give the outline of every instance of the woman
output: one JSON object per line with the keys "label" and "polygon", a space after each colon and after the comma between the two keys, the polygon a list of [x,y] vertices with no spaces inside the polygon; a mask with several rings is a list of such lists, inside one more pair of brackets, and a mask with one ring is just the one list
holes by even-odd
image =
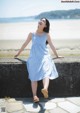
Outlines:
{"label": "woman", "polygon": [[52,62],[52,60],[49,54],[47,46],[47,42],[49,44],[52,50],[58,59],[60,56],[59,57],[54,46],[51,40],[51,38],[49,34],[50,23],[49,22],[46,18],[42,18],[42,20],[41,18],[38,24],[38,27],[35,33],[29,33],[29,34],[26,41],[25,42],[22,46],[18,53],[14,56],[16,57],[20,55],[20,54],[32,39],[32,45],[29,58],[28,57],[27,63],[27,67],[29,74],[29,78],[31,81],[31,85],[33,96],[33,100],[34,102],[38,102],[39,100],[38,96],[37,95],[37,82],[40,80],[44,81],[43,82],[43,89],[41,91],[44,97],[44,98],[48,98],[48,93],[49,81],[50,79],[54,79],[58,77],[58,73],[55,66],[54,62]]}

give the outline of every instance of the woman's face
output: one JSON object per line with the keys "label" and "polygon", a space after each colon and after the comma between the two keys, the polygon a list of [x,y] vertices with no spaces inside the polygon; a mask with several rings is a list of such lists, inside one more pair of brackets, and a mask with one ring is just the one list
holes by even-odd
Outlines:
{"label": "woman's face", "polygon": [[46,20],[47,19],[43,18],[39,20],[41,21],[38,22],[38,27],[41,27],[43,30],[46,26]]}

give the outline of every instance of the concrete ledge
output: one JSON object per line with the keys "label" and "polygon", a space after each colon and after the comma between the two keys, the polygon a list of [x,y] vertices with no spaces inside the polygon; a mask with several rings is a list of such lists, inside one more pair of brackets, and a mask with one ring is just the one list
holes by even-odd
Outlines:
{"label": "concrete ledge", "polygon": [[[28,74],[27,69],[25,63],[25,58],[24,60],[16,59],[0,59],[0,98],[2,98],[6,96],[18,98],[21,97],[31,97],[32,95],[30,83],[30,80],[28,78]],[[80,96],[80,57],[65,57],[67,58],[58,59],[54,59],[54,61],[56,65],[57,69],[59,73],[59,78],[58,78],[54,80],[50,81],[49,92],[50,97],[58,97],[75,96]],[[38,91],[38,95],[41,96],[42,96],[41,92],[40,91],[42,87],[42,81],[40,81],[39,84]]]}

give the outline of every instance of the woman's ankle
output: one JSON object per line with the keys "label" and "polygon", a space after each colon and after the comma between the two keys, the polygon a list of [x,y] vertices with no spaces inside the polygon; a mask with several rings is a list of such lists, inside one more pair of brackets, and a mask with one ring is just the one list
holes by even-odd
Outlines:
{"label": "woman's ankle", "polygon": [[47,92],[48,90],[48,88],[44,87],[43,90],[44,88]]}
{"label": "woman's ankle", "polygon": [[37,95],[33,95],[33,99],[35,97],[37,97]]}

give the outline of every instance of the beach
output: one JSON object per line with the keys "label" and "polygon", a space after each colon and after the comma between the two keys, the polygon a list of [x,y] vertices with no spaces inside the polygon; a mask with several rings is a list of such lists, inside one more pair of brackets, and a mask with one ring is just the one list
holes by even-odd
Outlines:
{"label": "beach", "polygon": [[[50,20],[51,25],[50,30],[50,34],[54,45],[59,55],[68,56],[80,56],[80,31],[79,33],[80,25],[80,20]],[[37,27],[38,20],[33,22],[32,21],[30,22],[24,22],[8,23],[0,23],[0,58],[9,57],[14,57],[14,56],[20,48],[23,43],[24,43],[27,38],[28,34],[31,32],[36,32],[34,31],[38,28]],[[25,57],[27,58],[29,56],[30,50],[32,43],[30,42],[29,44],[24,50],[21,54],[20,57]],[[50,53],[54,56],[54,55],[51,50],[49,46]]]}
{"label": "beach", "polygon": [[[59,55],[66,56],[80,56],[80,40],[54,40],[53,42]],[[9,58],[15,57],[13,56],[17,53],[21,46],[24,42],[24,40],[4,40],[6,41],[2,40],[0,42],[0,58],[2,58],[9,57],[7,58],[11,57]],[[19,57],[26,57],[27,58],[29,56],[30,50],[32,43],[30,43],[24,50]],[[48,44],[48,46],[51,56],[52,54],[54,58],[55,57],[54,53],[52,51],[49,46]]]}

